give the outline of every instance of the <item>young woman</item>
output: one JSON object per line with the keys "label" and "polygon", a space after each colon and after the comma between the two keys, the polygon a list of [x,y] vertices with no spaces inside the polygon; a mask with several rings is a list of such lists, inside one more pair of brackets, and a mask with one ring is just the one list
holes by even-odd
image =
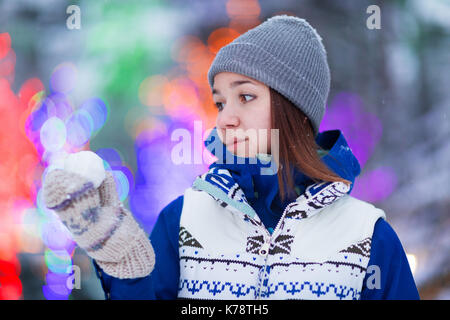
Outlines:
{"label": "young woman", "polygon": [[207,75],[218,111],[216,126],[204,144],[219,159],[179,197],[162,210],[148,240],[127,210],[120,206],[111,175],[96,189],[79,175],[61,170],[54,170],[45,178],[44,192],[48,206],[58,212],[80,246],[92,257],[106,297],[114,299],[419,299],[418,294],[405,253],[396,234],[386,221],[383,211],[350,195],[354,181],[360,172],[360,167],[340,130],[318,132],[329,92],[330,76],[325,50],[318,34],[304,19],[284,15],[273,17],[237,38],[219,51]]}

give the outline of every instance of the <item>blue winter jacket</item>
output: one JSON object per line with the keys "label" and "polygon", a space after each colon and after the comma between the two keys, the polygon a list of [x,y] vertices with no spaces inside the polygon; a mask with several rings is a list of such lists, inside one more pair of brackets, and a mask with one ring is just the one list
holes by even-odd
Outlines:
{"label": "blue winter jacket", "polygon": [[[155,267],[151,274],[145,277],[132,279],[118,279],[107,274],[93,261],[97,276],[100,278],[106,299],[176,299],[179,285],[179,255],[178,244],[179,238],[180,218],[183,206],[183,196],[179,196],[162,210],[152,231],[150,237],[155,252],[156,260]],[[420,299],[410,268],[407,258],[401,243],[394,230],[384,219],[380,218],[375,225],[372,240],[370,260],[368,266],[375,265],[379,267],[381,278],[377,287],[370,286],[372,273],[367,272],[361,295],[361,300],[369,300],[394,299],[401,300]],[[217,166],[228,169],[235,180],[243,190],[247,199],[255,210],[270,233],[276,225],[286,205],[292,200],[287,199],[283,204],[278,195],[278,184],[277,175],[260,175],[260,164],[237,164],[237,157],[231,155],[232,163],[212,163],[210,168]],[[360,172],[360,166],[348,145],[341,131],[337,130],[332,130],[319,133],[316,138],[317,144],[327,152],[322,157],[323,162],[338,175],[353,182]],[[299,171],[295,171],[294,177],[297,194],[301,194],[313,181]],[[230,155],[223,145],[223,154]],[[217,136],[214,129],[210,136]],[[207,148],[210,140],[205,141]],[[209,149],[214,154],[215,150]]]}

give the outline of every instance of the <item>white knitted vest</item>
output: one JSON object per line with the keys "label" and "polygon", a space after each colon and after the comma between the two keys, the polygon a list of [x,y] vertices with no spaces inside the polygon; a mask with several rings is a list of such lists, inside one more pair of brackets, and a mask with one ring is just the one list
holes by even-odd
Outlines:
{"label": "white knitted vest", "polygon": [[349,187],[341,182],[316,184],[307,188],[306,192],[295,201],[288,205],[272,235],[266,229],[257,215],[247,202],[241,189],[232,179],[228,171],[223,169],[214,169],[196,179],[193,187],[186,190],[180,223],[179,249],[180,263],[179,298],[202,299],[359,299],[370,256],[371,241],[374,225],[378,218],[385,218],[384,212],[370,204],[347,195]]}

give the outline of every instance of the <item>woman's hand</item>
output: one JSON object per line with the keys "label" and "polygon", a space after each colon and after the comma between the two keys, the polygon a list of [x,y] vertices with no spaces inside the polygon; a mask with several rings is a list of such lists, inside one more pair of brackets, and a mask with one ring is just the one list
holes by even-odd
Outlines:
{"label": "woman's hand", "polygon": [[106,273],[118,278],[134,278],[146,276],[153,270],[155,257],[153,249],[147,236],[134,219],[131,213],[124,207],[118,197],[114,178],[111,172],[105,171],[105,178],[97,189],[93,182],[77,173],[62,169],[55,169],[46,175],[43,188],[45,203],[48,208],[54,210],[71,233],[76,242],[90,257],[94,259]]}

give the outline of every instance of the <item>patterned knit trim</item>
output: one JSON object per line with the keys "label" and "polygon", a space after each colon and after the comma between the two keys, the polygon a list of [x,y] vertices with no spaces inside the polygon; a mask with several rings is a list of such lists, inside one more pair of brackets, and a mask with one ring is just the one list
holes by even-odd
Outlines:
{"label": "patterned knit trim", "polygon": [[253,208],[249,205],[243,202],[239,202],[229,197],[226,193],[219,189],[215,187],[208,182],[199,177],[193,182],[193,186],[199,190],[204,191],[226,203],[230,205],[252,218],[256,217],[256,213]]}
{"label": "patterned knit trim", "polygon": [[195,261],[199,263],[204,262],[208,262],[212,264],[216,263],[217,264],[228,264],[226,265],[234,264],[243,265],[241,266],[245,267],[249,266],[258,269],[262,268],[260,264],[254,263],[244,260],[224,259],[210,258],[202,257],[184,256],[180,256],[180,261],[185,260],[186,262],[191,261]]}
{"label": "patterned knit trim", "polygon": [[[286,263],[280,262],[269,263],[268,266],[272,269],[276,267],[281,267],[302,266],[304,269],[308,266],[313,266],[322,267],[325,265],[329,265],[337,267],[344,266],[350,267],[353,269],[357,268],[361,272],[365,272],[366,268],[358,264],[349,262],[334,260],[335,261],[329,260],[328,261],[318,262],[295,261]],[[180,256],[180,260],[191,261],[195,261],[199,263],[206,262],[213,264],[236,264],[241,265],[244,267],[248,266],[253,267],[258,269],[261,268],[261,264],[254,263],[244,260],[222,259],[201,257],[185,256]]]}
{"label": "patterned knit trim", "polygon": [[[296,281],[282,282],[282,281],[275,284],[269,284],[266,290],[261,292],[261,298],[268,298],[280,292],[287,294],[284,299],[289,299],[289,294],[294,300],[299,293],[309,294],[309,299],[316,299],[322,296],[334,297],[341,300],[350,298],[357,301],[360,297],[361,292],[353,288],[338,284],[310,281]],[[259,291],[256,286],[229,281],[216,281],[200,280],[180,279],[178,291],[186,294],[190,294],[197,298],[198,293],[205,293],[217,298],[228,297],[239,298],[243,297],[250,298],[257,298]]]}
{"label": "patterned knit trim", "polygon": [[278,262],[271,264],[270,265],[271,268],[278,267],[288,267],[298,265],[298,266],[302,266],[305,268],[308,266],[316,266],[321,267],[324,265],[331,265],[336,267],[345,266],[351,267],[353,269],[358,269],[362,272],[365,272],[366,270],[367,269],[360,265],[359,264],[335,260],[335,261],[313,262],[295,262],[297,261],[286,263],[282,263]]}
{"label": "patterned knit trim", "polygon": [[[227,169],[220,169],[220,173],[217,168],[213,168],[204,174],[197,177],[193,184],[194,189],[206,192],[225,207],[224,203],[241,212],[253,219],[259,220],[259,218],[254,210],[247,201],[240,186],[235,182]],[[308,186],[303,194],[299,196],[296,200],[287,205],[285,209],[288,218],[306,218],[316,213],[320,209],[326,207],[346,194],[350,188],[345,183],[339,182],[319,182],[312,185]],[[242,195],[237,195],[239,193]]]}
{"label": "patterned knit trim", "polygon": [[121,209],[122,208],[116,208],[121,211],[117,212],[117,216],[118,220],[110,227],[102,238],[98,240],[90,246],[85,249],[88,252],[94,252],[99,250],[103,248],[108,239],[112,238],[111,237],[123,222],[126,215]]}
{"label": "patterned knit trim", "polygon": [[291,281],[287,282],[279,282],[275,284],[273,283],[268,286],[267,290],[262,295],[263,298],[268,298],[273,295],[280,291],[290,294],[294,297],[297,294],[306,291],[311,294],[311,298],[318,298],[321,296],[331,295],[340,299],[340,300],[350,298],[353,300],[358,300],[360,297],[360,291],[354,288],[332,283],[317,282],[311,281],[306,281],[302,282],[296,281]]}
{"label": "patterned knit trim", "polygon": [[64,201],[57,205],[52,207],[49,207],[49,209],[58,211],[63,209],[70,205],[71,202],[77,199],[83,195],[87,192],[94,188],[94,186],[92,182],[86,182],[80,190],[68,194],[66,199]]}
{"label": "patterned knit trim", "polygon": [[345,195],[346,195],[350,187],[344,183],[340,182],[323,182],[319,183],[316,183],[308,187],[305,192],[301,195],[293,202],[287,205],[286,210],[287,211],[286,218],[295,219],[303,219],[308,218],[319,212],[319,210],[324,208],[333,203]]}
{"label": "patterned knit trim", "polygon": [[182,291],[187,292],[193,295],[197,294],[198,292],[205,291],[209,294],[212,294],[213,297],[217,295],[230,294],[238,298],[250,296],[250,298],[255,298],[257,290],[255,286],[237,283],[233,283],[228,281],[202,281],[196,280],[180,279],[178,291]]}

